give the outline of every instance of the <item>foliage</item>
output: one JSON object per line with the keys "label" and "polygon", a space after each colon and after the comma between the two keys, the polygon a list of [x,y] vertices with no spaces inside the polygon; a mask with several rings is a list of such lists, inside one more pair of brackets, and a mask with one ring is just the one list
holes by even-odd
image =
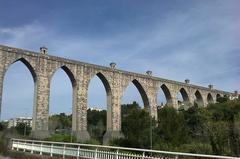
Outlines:
{"label": "foliage", "polygon": [[175,146],[178,146],[185,143],[188,139],[187,129],[186,124],[184,118],[184,114],[181,112],[177,112],[174,108],[170,107],[165,107],[163,108],[158,110],[158,125],[155,130],[156,132],[157,137],[166,142]]}
{"label": "foliage", "polygon": [[[133,102],[133,104],[122,105],[122,131],[125,138],[120,139],[111,141],[111,144],[116,145],[131,147],[148,148],[150,148],[150,138],[149,138],[151,131],[151,126],[152,119],[147,111],[141,109],[139,105],[135,102]],[[153,123],[152,123],[153,126],[155,124]]]}
{"label": "foliage", "polygon": [[76,137],[72,135],[66,134],[55,134],[51,135],[49,138],[45,139],[49,141],[62,142],[76,142]]}
{"label": "foliage", "polygon": [[[171,107],[165,107],[158,110],[158,119],[157,123],[153,122],[151,123],[154,128],[152,134],[153,149],[188,152],[193,153],[214,154],[221,155],[240,156],[240,103],[239,99],[230,101],[225,97],[219,98],[217,103],[211,104],[205,108],[200,108],[196,105],[191,107],[187,110],[178,111]],[[151,125],[149,121],[151,121],[148,113],[140,108],[136,102],[132,104],[124,105],[122,107],[122,128],[125,138],[112,140],[110,145],[143,148],[150,148],[150,135]]]}
{"label": "foliage", "polygon": [[[231,101],[224,97],[218,98],[218,103],[212,104],[205,108],[195,105],[187,109],[176,110],[169,106],[158,109],[158,120],[156,121],[150,117],[149,113],[145,109],[141,109],[137,102],[130,104],[121,105],[122,132],[125,138],[110,140],[110,145],[142,148],[150,148],[162,150],[188,152],[193,153],[214,154],[221,155],[240,156],[240,101],[239,99]],[[88,110],[88,130],[92,137],[87,143],[94,144],[100,144],[102,140],[102,137],[106,130],[106,119],[107,114],[105,110],[104,111]],[[71,127],[69,123],[69,116],[62,114],[54,116],[52,121],[57,121],[56,128],[64,128]],[[56,141],[69,141],[69,136],[65,136],[59,134],[51,137],[51,140]]]}
{"label": "foliage", "polygon": [[0,131],[2,131],[6,129],[7,129],[7,122],[0,122]]}
{"label": "foliage", "polygon": [[101,143],[100,141],[93,138],[90,139],[83,143],[87,144],[98,145],[102,144]]}
{"label": "foliage", "polygon": [[66,130],[70,130],[72,126],[72,115],[66,115],[65,113],[61,113],[59,114],[55,114],[49,117],[49,130],[53,131],[64,130],[64,129]]}
{"label": "foliage", "polygon": [[31,127],[26,123],[18,123],[15,128],[17,130],[18,134],[23,135],[27,135],[28,136],[31,132]]}
{"label": "foliage", "polygon": [[102,110],[102,111],[88,109],[87,112],[88,131],[91,137],[99,141],[99,142],[102,141],[103,137],[104,133],[105,135],[106,128],[106,124],[107,114],[106,110]]}
{"label": "foliage", "polygon": [[0,137],[0,154],[4,154],[7,150],[7,148],[5,140],[1,134]]}

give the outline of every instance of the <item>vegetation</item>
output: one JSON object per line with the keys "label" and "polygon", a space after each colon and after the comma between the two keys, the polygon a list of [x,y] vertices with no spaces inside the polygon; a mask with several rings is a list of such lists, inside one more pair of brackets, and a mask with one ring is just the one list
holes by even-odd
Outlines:
{"label": "vegetation", "polygon": [[[122,105],[121,111],[122,123],[122,131],[124,138],[109,141],[111,145],[152,149],[197,153],[223,155],[236,156],[240,156],[240,99],[230,101],[225,97],[219,98],[215,104],[211,104],[205,108],[195,105],[186,110],[184,109],[176,110],[169,106],[158,109],[158,119],[157,121],[150,117],[149,113],[143,109],[142,110],[136,101],[131,104]],[[53,130],[53,135],[47,140],[55,141],[76,142],[76,138],[71,133],[71,115],[67,115],[62,113],[57,115],[53,115],[50,119],[51,130]],[[102,137],[106,130],[106,111],[89,110],[88,111],[88,130],[92,138],[85,143],[98,144],[102,143]],[[27,136],[31,130],[20,123],[14,130],[19,134],[23,135],[25,130]],[[0,133],[6,129],[6,123],[0,123]],[[4,140],[0,140],[0,150],[3,150],[4,146]]]}
{"label": "vegetation", "polygon": [[[93,141],[96,140],[95,142],[102,143],[103,137],[106,131],[106,124],[107,114],[106,110],[105,110],[98,111],[100,110],[94,110],[88,109],[87,112],[87,121],[88,123],[87,128],[90,135],[93,140]],[[90,141],[91,143],[92,141],[92,140]]]}
{"label": "vegetation", "polygon": [[18,123],[15,128],[18,133],[18,134],[26,136],[30,135],[31,131],[31,128],[28,124],[24,123]]}
{"label": "vegetation", "polygon": [[52,134],[49,138],[45,139],[49,141],[62,142],[76,142],[77,141],[75,136],[74,136],[70,134],[65,134],[61,133],[57,134],[58,133],[54,134]]}
{"label": "vegetation", "polygon": [[50,116],[49,119],[49,130],[53,132],[64,133],[70,133],[72,125],[72,115],[66,115],[65,113],[61,113],[59,114],[55,114]]}
{"label": "vegetation", "polygon": [[[226,97],[218,99],[218,103],[209,105],[207,108],[197,107],[196,105],[186,110],[178,111],[171,107],[165,107],[158,110],[158,121],[152,123],[148,113],[140,108],[135,102],[131,105],[122,105],[123,112],[122,117],[122,130],[125,137],[124,139],[117,139],[112,141],[111,144],[114,145],[130,147],[151,148],[151,137],[152,139],[152,148],[161,150],[176,151],[210,154],[223,155],[240,156],[240,100],[229,101]],[[153,129],[151,134],[151,128]]]}

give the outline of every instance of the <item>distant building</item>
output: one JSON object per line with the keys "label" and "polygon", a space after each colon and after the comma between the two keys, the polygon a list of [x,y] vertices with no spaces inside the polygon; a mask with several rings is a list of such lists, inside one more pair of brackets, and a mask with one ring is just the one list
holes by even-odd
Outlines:
{"label": "distant building", "polygon": [[94,107],[88,109],[92,111],[94,110],[97,111],[101,111],[105,110],[100,108]]}
{"label": "distant building", "polygon": [[32,127],[32,118],[30,117],[19,117],[17,118],[13,118],[9,120],[8,121],[8,128],[14,127],[18,126],[16,125],[20,123],[25,123],[29,126]]}

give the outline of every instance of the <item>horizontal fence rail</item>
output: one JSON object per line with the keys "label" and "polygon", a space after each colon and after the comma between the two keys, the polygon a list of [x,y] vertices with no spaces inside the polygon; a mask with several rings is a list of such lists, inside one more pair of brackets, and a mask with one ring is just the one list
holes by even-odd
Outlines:
{"label": "horizontal fence rail", "polygon": [[64,158],[68,156],[71,157],[75,157],[78,159],[82,158],[91,159],[189,159],[202,158],[207,159],[205,158],[226,159],[240,159],[239,157],[222,156],[210,155],[201,154],[183,153],[177,152],[161,151],[144,149],[130,148],[121,147],[105,146],[99,145],[81,144],[75,143],[55,142],[32,140],[15,139],[11,139],[11,146],[10,144],[12,150],[27,152],[41,155],[60,156]]}

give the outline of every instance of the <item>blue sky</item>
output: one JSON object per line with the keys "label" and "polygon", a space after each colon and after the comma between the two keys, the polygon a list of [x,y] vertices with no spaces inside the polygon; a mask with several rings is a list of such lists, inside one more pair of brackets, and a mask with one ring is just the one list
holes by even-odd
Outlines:
{"label": "blue sky", "polygon": [[[106,66],[112,61],[116,62],[119,69],[143,73],[147,70],[152,70],[154,75],[160,77],[181,81],[188,78],[195,84],[205,86],[211,83],[218,89],[229,91],[240,90],[240,31],[240,0],[217,0],[187,1],[171,0],[166,1],[160,0],[123,0],[119,1],[95,0],[79,1],[47,0],[24,0],[20,2],[16,0],[0,0],[0,43],[6,45],[37,51],[44,45],[48,47],[49,54]],[[2,119],[18,116],[31,115],[33,99],[33,82],[30,73],[21,63],[16,63],[9,68],[4,81]],[[59,70],[54,76],[51,84],[50,113],[63,112],[71,112],[71,83],[63,71]],[[99,79],[95,77],[89,87],[89,106],[106,107],[105,91]],[[135,87],[131,84],[123,95],[122,103],[128,103],[134,100],[143,103]],[[163,99],[163,95],[159,94],[159,104]]]}

